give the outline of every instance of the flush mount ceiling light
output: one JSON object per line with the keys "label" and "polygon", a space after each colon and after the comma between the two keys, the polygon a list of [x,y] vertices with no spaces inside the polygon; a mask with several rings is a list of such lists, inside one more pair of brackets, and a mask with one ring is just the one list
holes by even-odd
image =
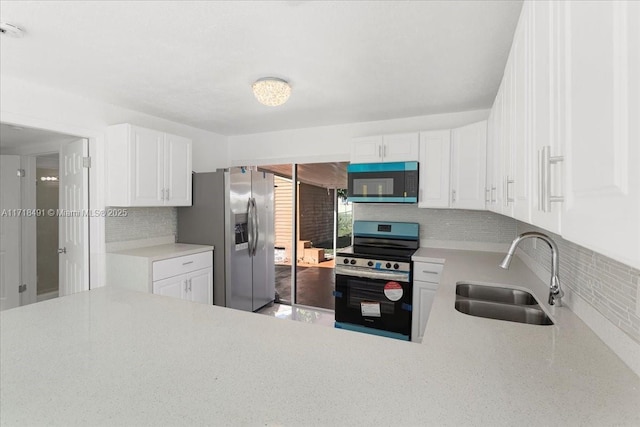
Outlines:
{"label": "flush mount ceiling light", "polygon": [[16,25],[6,22],[0,22],[0,33],[7,36],[16,38],[20,38],[24,36],[24,30]]}
{"label": "flush mount ceiling light", "polygon": [[287,81],[273,77],[269,77],[265,78],[262,78],[253,83],[252,88],[255,98],[261,103],[268,106],[278,106],[284,104],[289,99],[291,92],[291,87]]}

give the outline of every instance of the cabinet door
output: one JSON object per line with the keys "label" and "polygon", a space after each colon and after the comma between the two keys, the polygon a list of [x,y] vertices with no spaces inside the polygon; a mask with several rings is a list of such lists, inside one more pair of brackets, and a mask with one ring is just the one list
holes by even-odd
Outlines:
{"label": "cabinet door", "polygon": [[550,192],[549,196],[562,194],[562,162],[550,163],[547,168],[543,167],[543,150],[548,150],[550,156],[563,156],[560,120],[558,75],[562,71],[563,51],[560,45],[558,15],[559,3],[542,2],[530,2],[531,24],[531,115],[532,119],[531,134],[531,159],[529,163],[531,167],[531,223],[559,235],[561,231],[560,224],[562,205],[558,203],[549,204],[547,209],[544,205],[544,189],[548,182]]}
{"label": "cabinet door", "polygon": [[434,299],[438,284],[418,281],[413,281],[412,324],[412,334],[411,341],[416,342],[421,342],[424,335],[432,304]]}
{"label": "cabinet door", "polygon": [[451,134],[452,140],[451,184],[451,207],[461,209],[476,209],[481,210],[485,209],[485,191],[484,193],[486,174],[486,142],[487,122],[483,121],[452,130]]}
{"label": "cabinet door", "polygon": [[187,299],[194,302],[212,305],[213,303],[213,268],[209,267],[209,268],[198,270],[187,274],[186,277],[189,291],[187,295]]}
{"label": "cabinet door", "polygon": [[387,135],[383,136],[383,144],[382,153],[384,162],[394,162],[417,161],[419,160],[419,133],[406,133],[404,134]]}
{"label": "cabinet door", "polygon": [[566,167],[565,178],[566,190],[564,211],[562,215],[562,234],[566,239],[640,269],[640,143],[640,27],[640,2],[563,2],[565,34],[570,36],[565,41],[565,83],[566,107],[563,115],[566,119],[565,130]]}
{"label": "cabinet door", "polygon": [[181,275],[155,281],[153,283],[153,293],[156,294],[173,297],[175,298],[186,299],[188,290],[187,286],[186,275]]}
{"label": "cabinet door", "polygon": [[419,207],[428,208],[444,208],[449,207],[450,175],[450,157],[451,133],[448,129],[441,131],[432,131],[420,133],[420,154],[419,183],[420,187],[419,196]]}
{"label": "cabinet door", "polygon": [[129,144],[131,163],[130,167],[131,181],[131,206],[159,206],[163,204],[162,190],[164,186],[164,134],[153,130],[131,126]]}
{"label": "cabinet door", "polygon": [[530,222],[530,137],[529,133],[530,121],[530,83],[529,79],[530,73],[529,47],[530,29],[530,3],[526,2],[523,6],[518,26],[514,35],[512,51],[513,58],[511,74],[512,78],[512,98],[513,126],[511,143],[512,169],[509,179],[514,182],[508,182],[509,195],[513,200],[513,217],[522,221]]}
{"label": "cabinet door", "polygon": [[503,106],[504,92],[504,81],[500,86],[492,110],[494,114],[494,128],[492,133],[491,152],[491,161],[486,163],[491,165],[491,169],[487,169],[487,178],[491,184],[489,188],[489,197],[490,203],[488,209],[497,213],[502,213],[503,205],[502,179],[503,173],[503,149],[502,149],[504,129],[504,110]]}
{"label": "cabinet door", "polygon": [[383,156],[382,150],[383,152],[382,136],[375,136],[371,137],[356,138],[352,140],[351,163],[373,163],[382,162]]}
{"label": "cabinet door", "polygon": [[192,181],[191,177],[192,171],[192,151],[191,140],[183,137],[167,134],[165,134],[165,176],[164,187],[165,205],[174,206],[190,206],[192,193],[191,189]]}

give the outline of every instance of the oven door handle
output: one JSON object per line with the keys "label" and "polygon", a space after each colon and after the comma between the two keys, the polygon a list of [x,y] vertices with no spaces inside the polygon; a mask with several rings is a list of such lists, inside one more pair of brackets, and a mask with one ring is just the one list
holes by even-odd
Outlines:
{"label": "oven door handle", "polygon": [[400,282],[409,283],[410,273],[408,272],[401,272],[379,271],[368,269],[364,269],[357,267],[353,267],[341,266],[341,268],[336,270],[336,275],[358,277],[366,279],[391,280]]}

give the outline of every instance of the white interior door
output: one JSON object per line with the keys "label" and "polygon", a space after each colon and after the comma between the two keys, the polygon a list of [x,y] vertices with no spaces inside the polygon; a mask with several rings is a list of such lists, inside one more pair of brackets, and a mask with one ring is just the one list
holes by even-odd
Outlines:
{"label": "white interior door", "polygon": [[62,146],[60,154],[59,189],[59,208],[62,213],[59,218],[59,295],[63,296],[89,289],[88,274],[88,169],[83,166],[83,157],[88,157],[88,142],[82,139]]}
{"label": "white interior door", "polygon": [[20,166],[20,157],[12,155],[1,155],[0,160],[0,268],[0,311],[19,306],[20,264],[21,241],[20,230],[20,216],[18,211],[21,207],[20,190],[20,178],[17,173]]}

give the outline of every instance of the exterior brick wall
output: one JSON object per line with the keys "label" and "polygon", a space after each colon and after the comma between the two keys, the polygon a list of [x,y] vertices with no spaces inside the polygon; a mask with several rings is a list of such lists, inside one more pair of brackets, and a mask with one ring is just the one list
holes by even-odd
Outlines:
{"label": "exterior brick wall", "polygon": [[299,186],[299,224],[300,240],[308,240],[315,244],[322,242],[333,240],[334,210],[334,191],[311,185],[301,183]]}

